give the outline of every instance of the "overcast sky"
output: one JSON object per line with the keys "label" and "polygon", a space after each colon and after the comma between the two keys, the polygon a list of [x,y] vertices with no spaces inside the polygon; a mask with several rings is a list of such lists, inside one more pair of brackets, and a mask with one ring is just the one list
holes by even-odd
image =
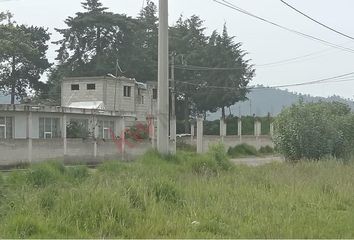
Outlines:
{"label": "overcast sky", "polygon": [[[216,3],[211,0],[169,0],[170,24],[174,23],[181,13],[187,17],[195,14],[204,19],[208,34],[215,29],[221,31],[225,21],[231,35],[236,36],[236,41],[243,43],[243,49],[249,52],[248,58],[252,59],[252,64],[259,65],[280,61],[317,52],[321,53],[285,64],[278,64],[270,66],[256,67],[257,74],[252,83],[273,86],[306,82],[344,74],[354,72],[354,53],[343,51],[329,47],[318,42],[304,38],[227,8]],[[0,11],[10,10],[15,16],[15,20],[19,23],[48,27],[52,35],[52,41],[60,39],[60,35],[55,32],[54,28],[65,28],[63,21],[69,16],[73,16],[76,12],[81,11],[81,0],[0,0]],[[354,49],[354,41],[330,31],[314,23],[287,7],[278,0],[228,0],[236,5],[248,11],[290,28],[315,36],[324,40]],[[288,0],[289,3],[320,21],[350,36],[354,36],[354,14],[354,0]],[[289,88],[289,90],[324,97],[336,94],[348,98],[354,98],[354,76],[352,81],[322,84]],[[103,4],[113,12],[136,16],[143,6],[143,0],[102,0]],[[55,57],[56,46],[51,45],[48,56],[52,62]],[[153,1],[158,4],[157,0]]]}

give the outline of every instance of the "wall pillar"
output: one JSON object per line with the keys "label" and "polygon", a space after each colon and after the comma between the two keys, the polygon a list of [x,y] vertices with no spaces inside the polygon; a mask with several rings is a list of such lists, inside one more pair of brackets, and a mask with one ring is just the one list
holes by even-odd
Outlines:
{"label": "wall pillar", "polygon": [[176,145],[177,141],[176,136],[176,118],[172,116],[170,120],[170,142],[172,143],[171,154],[176,154]]}
{"label": "wall pillar", "polygon": [[259,120],[255,120],[254,125],[254,136],[259,137],[261,134],[261,122]]}
{"label": "wall pillar", "polygon": [[125,129],[126,127],[125,122],[125,118],[124,115],[121,121],[122,132],[121,136],[122,138],[122,159],[124,162],[125,158],[125,140],[126,142],[125,133]]}
{"label": "wall pillar", "polygon": [[224,138],[227,134],[227,126],[226,122],[224,118],[221,118],[220,121],[220,136],[223,143],[224,139]]}
{"label": "wall pillar", "polygon": [[197,153],[203,153],[203,118],[199,117],[197,119]]}
{"label": "wall pillar", "polygon": [[148,120],[149,134],[149,139],[151,140],[152,148],[155,149],[156,149],[155,138],[156,138],[155,131],[155,126],[156,126],[154,117],[152,116],[150,116]]}
{"label": "wall pillar", "polygon": [[193,123],[191,123],[191,144],[193,144],[193,142],[195,135],[195,124]]}
{"label": "wall pillar", "polygon": [[121,129],[120,124],[121,120],[120,117],[115,117],[114,122],[114,131],[115,137],[117,137],[121,136]]}
{"label": "wall pillar", "polygon": [[93,119],[93,127],[94,133],[93,131],[94,137],[94,157],[97,158],[98,152],[98,146],[97,142],[98,142],[99,129],[97,117],[95,116]]}
{"label": "wall pillar", "polygon": [[238,135],[240,139],[241,142],[242,140],[242,121],[240,117],[238,120]]}
{"label": "wall pillar", "polygon": [[33,127],[32,122],[32,112],[29,112],[27,116],[27,128],[26,135],[28,143],[28,154],[27,152],[28,162],[31,163],[32,161],[33,147],[32,136],[33,138],[32,127]]}
{"label": "wall pillar", "polygon": [[62,130],[63,146],[63,151],[65,157],[67,154],[67,116],[65,113],[62,118]]}
{"label": "wall pillar", "polygon": [[273,137],[274,135],[274,124],[272,121],[270,124],[270,136]]}

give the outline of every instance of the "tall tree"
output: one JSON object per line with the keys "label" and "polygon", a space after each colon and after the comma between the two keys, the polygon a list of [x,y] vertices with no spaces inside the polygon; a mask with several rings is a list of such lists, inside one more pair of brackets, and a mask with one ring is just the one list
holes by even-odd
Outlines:
{"label": "tall tree", "polygon": [[41,91],[44,85],[39,80],[44,71],[50,67],[50,65],[46,57],[46,52],[48,48],[47,42],[50,38],[50,36],[46,29],[39,27],[20,25],[18,25],[11,21],[11,15],[7,15],[8,19],[8,23],[0,25],[0,90],[11,94],[11,104],[15,104],[15,98],[22,99],[26,96],[29,90]]}
{"label": "tall tree", "polygon": [[244,58],[248,54],[241,49],[242,43],[234,43],[234,37],[230,37],[225,24],[221,36],[215,30],[209,39],[207,46],[204,52],[206,65],[219,70],[208,69],[210,70],[199,73],[203,76],[203,84],[201,84],[194,96],[194,101],[198,110],[202,112],[209,111],[214,112],[220,108],[222,111],[222,117],[225,118],[225,108],[231,106],[237,102],[245,100],[248,91],[247,86],[254,75],[255,71],[249,61]]}
{"label": "tall tree", "polygon": [[138,66],[135,78],[141,81],[157,81],[157,73],[158,51],[158,25],[157,8],[153,1],[147,0],[146,6],[140,13],[137,19],[137,30],[135,40],[136,53],[134,60],[136,66]]}
{"label": "tall tree", "polygon": [[74,76],[80,76],[105,75],[116,70],[116,63],[118,58],[122,62],[131,54],[135,22],[133,19],[123,15],[106,12],[107,8],[103,7],[99,0],[87,0],[81,4],[86,12],[78,12],[75,17],[69,17],[64,21],[69,28],[63,29],[56,29],[59,33],[63,35],[63,39],[56,42],[60,47],[57,59],[65,71],[65,75]]}
{"label": "tall tree", "polygon": [[[180,119],[188,120],[190,116],[196,113],[195,103],[193,98],[197,91],[198,86],[202,81],[200,73],[183,69],[183,66],[195,65],[204,66],[204,50],[207,45],[207,38],[204,32],[206,27],[202,26],[204,22],[197,16],[194,15],[189,18],[185,19],[181,16],[178,20],[175,25],[170,28],[170,51],[176,55],[175,62],[176,66],[175,74],[177,94],[177,105],[178,113],[177,118]],[[185,127],[188,127],[187,121]]]}

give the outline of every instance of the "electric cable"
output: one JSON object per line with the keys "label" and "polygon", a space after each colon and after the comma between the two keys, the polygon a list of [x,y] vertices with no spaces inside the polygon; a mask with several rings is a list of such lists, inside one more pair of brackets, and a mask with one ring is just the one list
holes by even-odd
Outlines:
{"label": "electric cable", "polygon": [[324,24],[313,18],[301,11],[296,8],[283,0],[280,0],[282,3],[294,10],[300,14],[304,16],[314,22],[332,31],[336,33],[352,40],[354,40],[354,37],[352,37],[337,30]]}

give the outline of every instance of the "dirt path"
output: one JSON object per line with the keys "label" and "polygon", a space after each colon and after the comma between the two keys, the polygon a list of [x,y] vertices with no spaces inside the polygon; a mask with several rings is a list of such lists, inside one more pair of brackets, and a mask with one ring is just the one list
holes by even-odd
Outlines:
{"label": "dirt path", "polygon": [[275,156],[269,156],[267,157],[249,157],[245,158],[231,159],[232,162],[236,164],[242,164],[250,166],[259,166],[267,164],[274,162],[282,162],[285,160],[281,157]]}

